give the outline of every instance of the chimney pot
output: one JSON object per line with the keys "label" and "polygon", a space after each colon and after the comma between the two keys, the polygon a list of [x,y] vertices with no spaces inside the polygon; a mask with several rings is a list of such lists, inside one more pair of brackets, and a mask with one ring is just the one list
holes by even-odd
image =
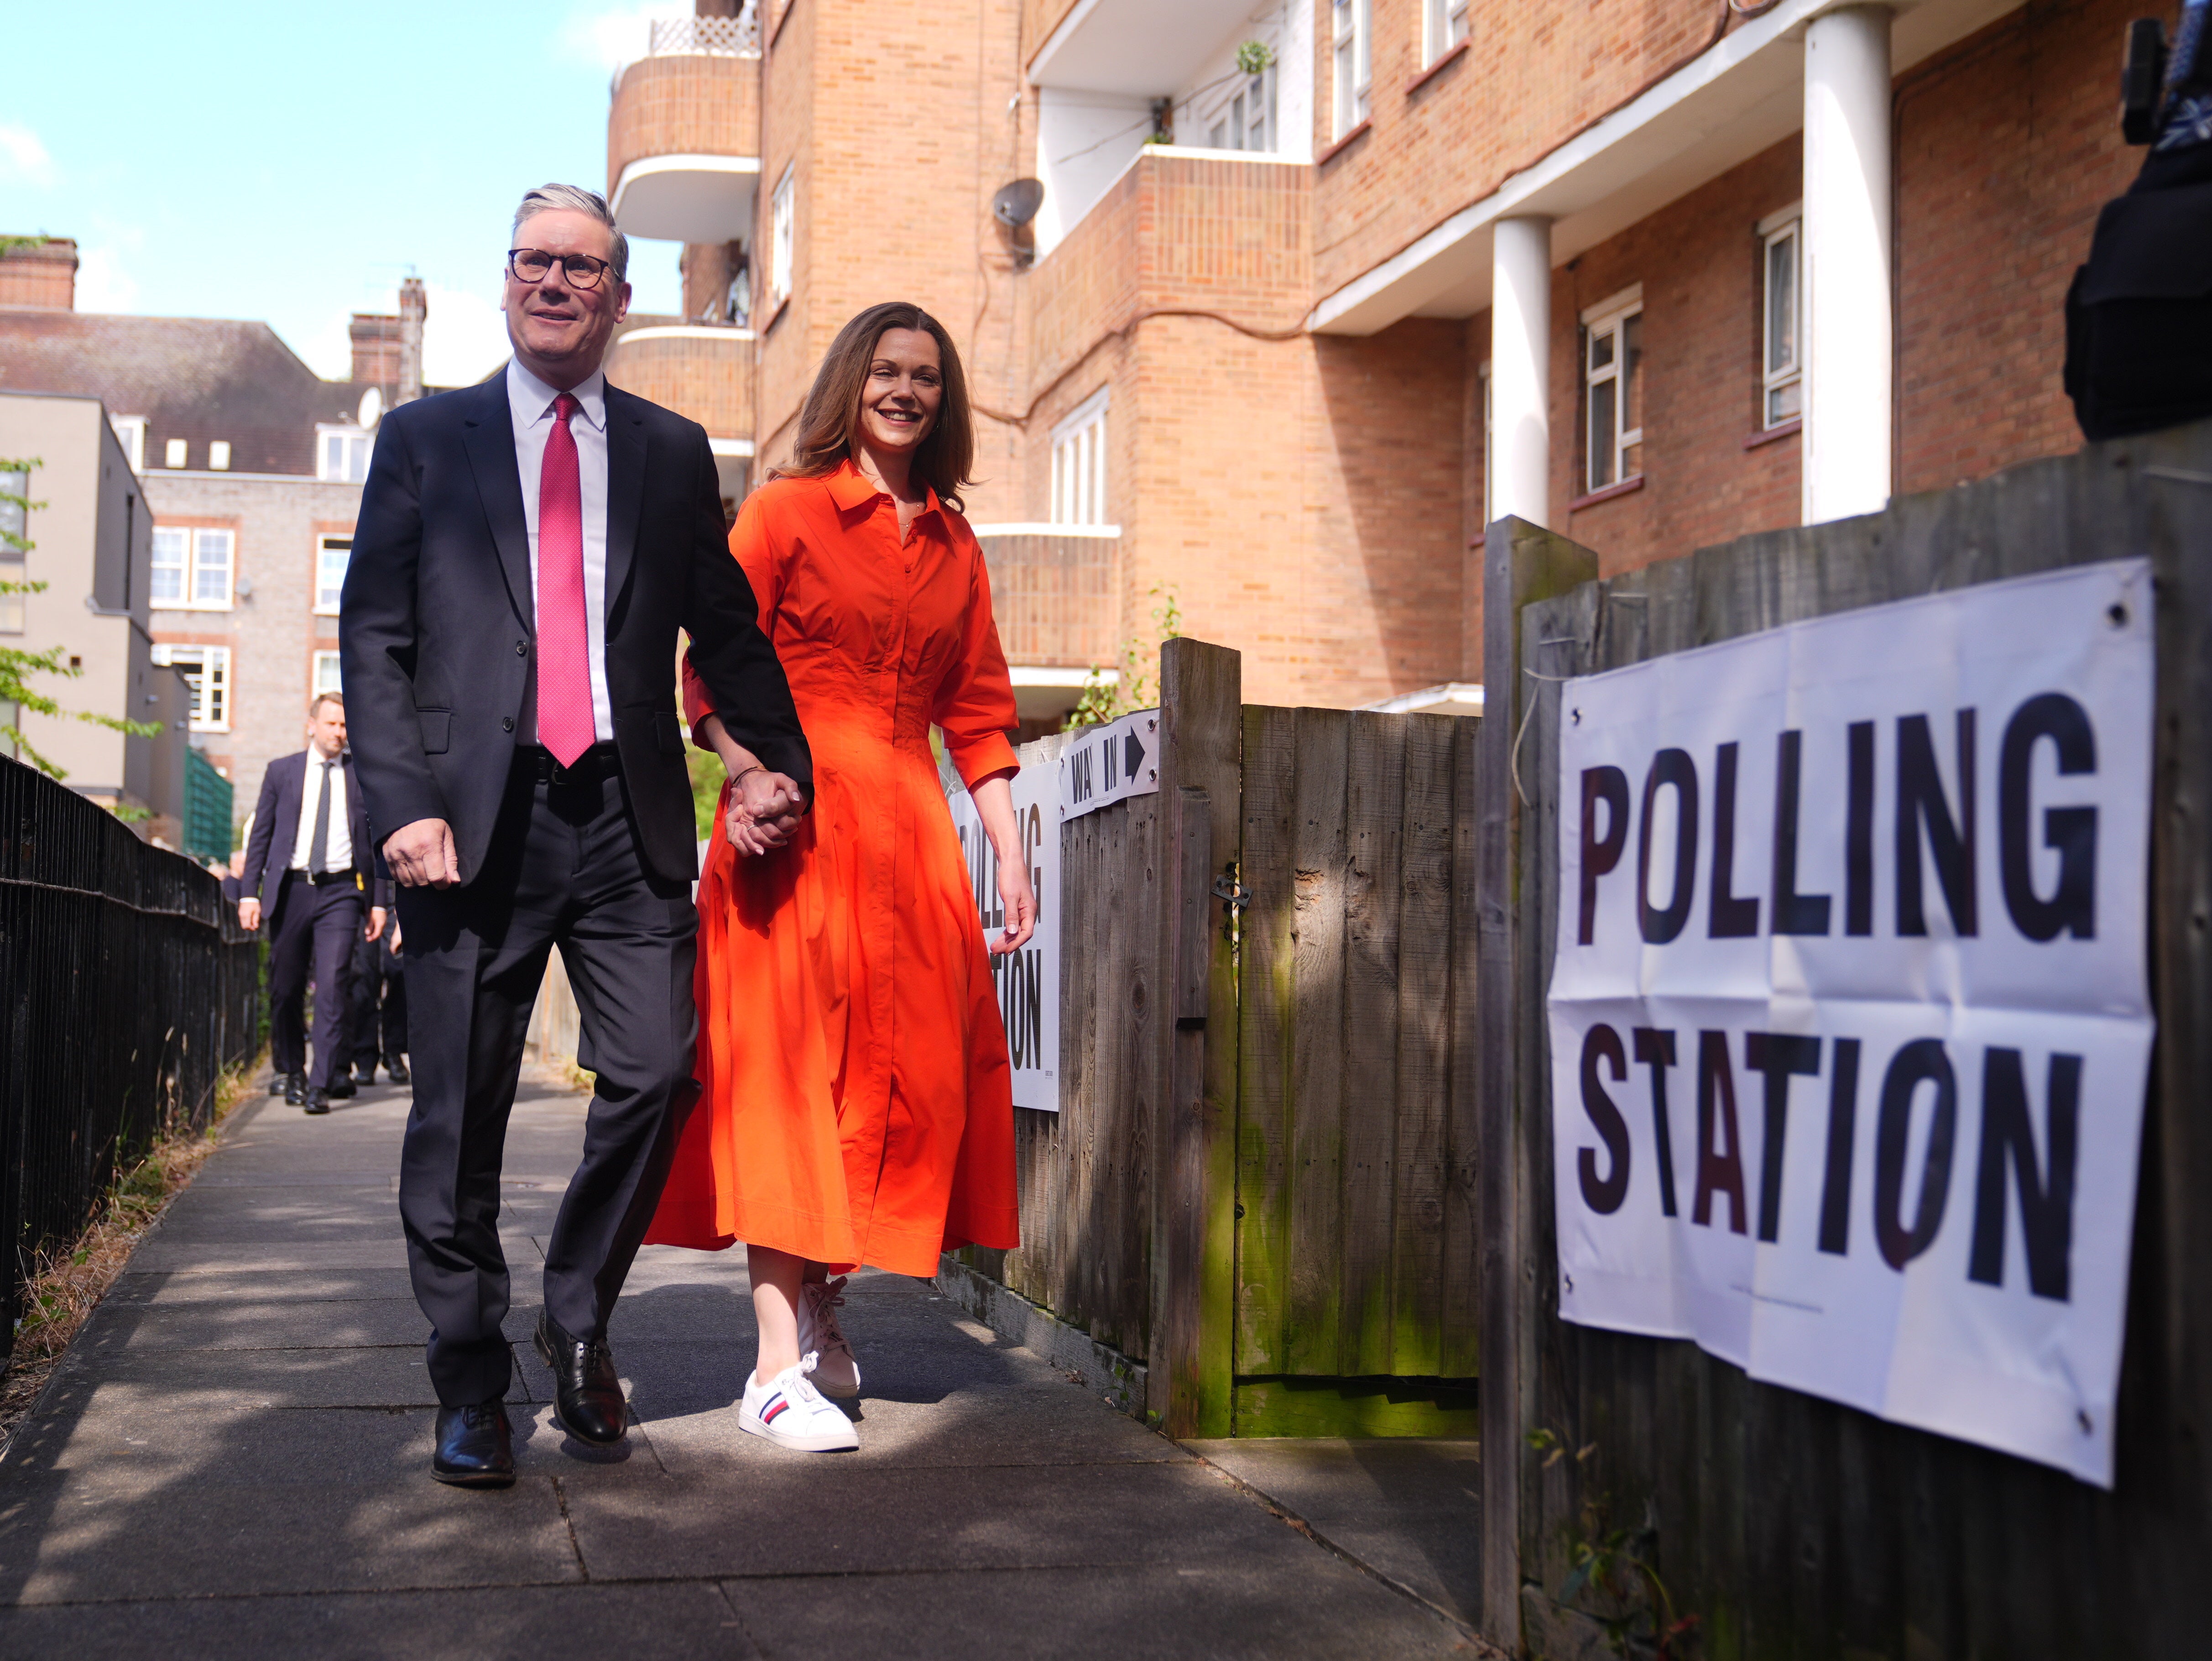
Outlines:
{"label": "chimney pot", "polygon": [[423,332],[427,312],[426,287],[420,278],[408,277],[400,283],[398,303],[398,382],[396,403],[405,404],[423,396]]}
{"label": "chimney pot", "polygon": [[79,264],[76,245],[71,239],[46,239],[9,250],[0,260],[0,304],[69,311],[74,309],[74,281]]}

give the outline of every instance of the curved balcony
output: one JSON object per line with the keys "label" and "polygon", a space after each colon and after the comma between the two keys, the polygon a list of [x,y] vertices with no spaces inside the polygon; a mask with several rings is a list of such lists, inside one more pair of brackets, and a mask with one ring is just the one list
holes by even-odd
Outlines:
{"label": "curved balcony", "polygon": [[760,164],[759,49],[754,8],[737,18],[684,18],[651,25],[650,55],[621,70],[615,82],[608,130],[609,198],[623,230],[632,235],[696,244],[750,239]]}
{"label": "curved balcony", "polygon": [[754,434],[754,334],[750,330],[678,323],[673,319],[643,319],[617,335],[610,350],[606,366],[609,380],[624,389],[699,422],[720,449],[727,445],[731,454],[748,455]]}

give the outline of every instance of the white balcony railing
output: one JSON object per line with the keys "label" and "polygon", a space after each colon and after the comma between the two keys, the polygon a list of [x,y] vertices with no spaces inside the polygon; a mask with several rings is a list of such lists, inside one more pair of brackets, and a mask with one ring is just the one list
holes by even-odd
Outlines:
{"label": "white balcony railing", "polygon": [[737,16],[695,16],[651,21],[649,54],[653,57],[690,55],[758,57],[761,52],[758,0],[746,0]]}

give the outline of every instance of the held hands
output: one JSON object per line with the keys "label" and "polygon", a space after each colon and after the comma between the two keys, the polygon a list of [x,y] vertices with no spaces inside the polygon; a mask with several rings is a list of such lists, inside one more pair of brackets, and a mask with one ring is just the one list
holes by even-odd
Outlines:
{"label": "held hands", "polygon": [[403,826],[385,842],[383,853],[395,880],[403,885],[448,887],[459,885],[458,858],[450,824],[441,818],[424,818]]}
{"label": "held hands", "polygon": [[998,886],[1006,924],[1000,935],[987,941],[987,950],[992,955],[1011,955],[1029,941],[1035,931],[1038,908],[1026,861],[1009,862],[1001,858],[998,867]]}
{"label": "held hands", "polygon": [[733,849],[741,856],[760,855],[786,847],[798,827],[803,809],[803,794],[794,780],[755,764],[744,769],[733,782],[725,819],[726,833]]}

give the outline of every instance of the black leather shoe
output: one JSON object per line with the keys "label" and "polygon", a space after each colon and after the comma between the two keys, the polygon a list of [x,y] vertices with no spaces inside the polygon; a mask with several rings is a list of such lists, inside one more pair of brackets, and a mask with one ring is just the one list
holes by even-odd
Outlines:
{"label": "black leather shoe", "polygon": [[297,1086],[299,1075],[289,1072],[277,1071],[272,1073],[267,1093],[271,1097],[283,1097]]}
{"label": "black leather shoe", "polygon": [[460,1407],[441,1406],[437,1413],[432,1475],[441,1482],[471,1488],[500,1488],[510,1486],[515,1481],[510,1426],[503,1399],[483,1403]]}
{"label": "black leather shoe", "polygon": [[404,1085],[410,1082],[410,1076],[404,1056],[392,1055],[384,1058],[384,1065],[388,1075],[389,1082],[395,1085]]}
{"label": "black leather shoe", "polygon": [[288,1076],[287,1085],[284,1093],[284,1101],[290,1105],[300,1106],[305,1104],[307,1094],[302,1074],[294,1074]]}
{"label": "black leather shoe", "polygon": [[581,1441],[603,1445],[622,1441],[627,1427],[627,1405],[607,1344],[574,1339],[543,1311],[534,1335],[537,1349],[553,1372],[556,1384],[556,1417],[564,1429]]}
{"label": "black leather shoe", "polygon": [[364,1064],[356,1064],[353,1074],[353,1082],[357,1088],[367,1088],[375,1085],[375,1068],[374,1062]]}
{"label": "black leather shoe", "polygon": [[304,1092],[302,1104],[305,1113],[311,1116],[325,1115],[330,1112],[330,1092],[318,1089],[309,1089]]}
{"label": "black leather shoe", "polygon": [[353,1098],[357,1093],[357,1088],[350,1076],[341,1072],[335,1077],[324,1093],[331,1100],[341,1100]]}

